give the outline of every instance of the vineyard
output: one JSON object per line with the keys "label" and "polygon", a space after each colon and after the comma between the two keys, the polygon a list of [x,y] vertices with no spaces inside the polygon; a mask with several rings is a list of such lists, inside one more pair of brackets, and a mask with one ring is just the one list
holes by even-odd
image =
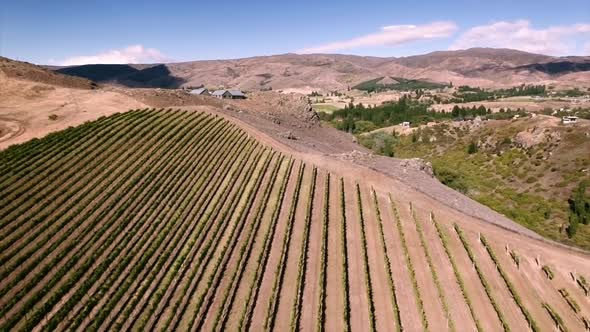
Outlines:
{"label": "vineyard", "polygon": [[589,264],[579,266],[540,257],[518,243],[508,243],[496,232],[477,231],[474,226],[408,200],[393,187],[384,192],[354,177],[329,171],[263,145],[235,123],[214,114],[194,111],[143,109],[108,116],[0,151],[0,331],[42,331],[57,330],[98,331],[128,330],[141,331],[299,331],[582,331],[590,329]]}

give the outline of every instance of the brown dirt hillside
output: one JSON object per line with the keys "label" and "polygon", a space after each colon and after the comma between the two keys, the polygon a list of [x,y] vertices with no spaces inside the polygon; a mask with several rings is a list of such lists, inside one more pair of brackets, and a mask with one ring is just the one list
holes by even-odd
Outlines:
{"label": "brown dirt hillside", "polygon": [[[120,92],[116,89],[93,89],[80,87],[88,87],[85,80],[51,73],[46,73],[42,70],[24,71],[23,73],[30,76],[18,76],[18,79],[7,75],[0,71],[0,150],[10,145],[24,142],[33,138],[40,138],[52,132],[81,124],[86,121],[94,120],[98,117],[128,110],[130,108],[145,107],[145,104]],[[41,77],[49,83],[42,83],[36,80]],[[68,85],[71,87],[65,87],[59,84]]]}
{"label": "brown dirt hillside", "polygon": [[61,87],[81,89],[93,89],[97,87],[95,83],[86,79],[57,73],[54,71],[47,69],[25,62],[16,61],[0,56],[0,73],[4,74],[6,77],[18,79],[22,79],[34,82],[47,84]]}
{"label": "brown dirt hillside", "polygon": [[[511,86],[525,83],[565,85],[590,86],[590,81],[587,74],[590,70],[590,59],[586,57],[553,57],[505,49],[474,48],[466,50],[437,52],[422,55],[399,58],[385,58],[330,54],[288,54],[254,57],[241,59],[197,61],[152,65],[133,66],[133,70],[140,69],[133,77],[129,77],[128,66],[119,66],[127,69],[121,71],[119,78],[114,67],[109,75],[108,81],[127,81],[129,86],[139,86],[168,87],[159,84],[163,82],[177,86],[237,87],[246,90],[307,88],[311,90],[342,90],[368,80],[386,76],[416,79],[445,83],[452,82],[456,85],[467,85],[488,87]],[[91,65],[61,69],[70,74],[85,77],[95,77],[95,72]]]}
{"label": "brown dirt hillside", "polygon": [[508,67],[514,67],[531,63],[546,62],[554,59],[554,57],[508,49],[476,48],[467,50],[449,51],[439,51],[421,55],[404,57],[396,59],[397,63],[414,68],[424,68],[426,67],[444,69],[454,71],[460,73],[467,73],[479,67],[485,66]]}

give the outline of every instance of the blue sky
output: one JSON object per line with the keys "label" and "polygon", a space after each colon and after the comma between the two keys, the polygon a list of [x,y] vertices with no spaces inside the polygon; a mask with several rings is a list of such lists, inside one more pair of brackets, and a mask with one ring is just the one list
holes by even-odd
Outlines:
{"label": "blue sky", "polygon": [[207,59],[222,59],[296,52],[340,53],[381,56],[403,56],[439,50],[466,48],[475,46],[506,47],[541,53],[559,55],[569,54],[590,55],[590,0],[532,1],[499,0],[491,1],[409,1],[378,0],[370,1],[206,1],[40,1],[17,0],[4,2],[0,8],[0,55],[41,64],[74,64],[88,62],[139,62],[184,61]]}

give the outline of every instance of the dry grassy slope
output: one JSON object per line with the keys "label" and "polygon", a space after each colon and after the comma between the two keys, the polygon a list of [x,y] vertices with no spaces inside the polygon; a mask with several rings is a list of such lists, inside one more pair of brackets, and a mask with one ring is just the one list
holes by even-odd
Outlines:
{"label": "dry grassy slope", "polygon": [[[437,82],[452,82],[456,85],[490,86],[511,86],[523,83],[539,83],[582,86],[590,86],[590,80],[587,74],[590,68],[590,59],[586,57],[553,57],[506,49],[494,49],[476,48],[467,50],[436,52],[422,55],[399,58],[385,58],[330,54],[310,54],[306,55],[288,54],[229,60],[196,61],[166,64],[162,70],[156,72],[179,85],[186,86],[197,86],[203,84],[209,87],[237,87],[248,90],[255,90],[272,87],[273,89],[304,88],[308,90],[341,90],[367,80],[383,76],[401,77],[411,79],[419,79]],[[146,68],[146,65],[134,66],[138,69]],[[75,68],[68,68],[70,72],[75,72]],[[157,74],[145,72],[148,76]],[[158,80],[154,80],[151,84],[157,84]]]}
{"label": "dry grassy slope", "polygon": [[126,111],[131,108],[146,107],[145,103],[131,96],[124,94],[121,90],[109,88],[94,88],[93,82],[83,79],[54,73],[33,65],[0,59],[0,150],[10,145],[24,142],[34,138],[39,138],[53,132],[107,115]]}
{"label": "dry grassy slope", "polygon": [[524,65],[532,63],[552,61],[554,57],[508,49],[474,48],[474,49],[454,51],[443,51],[433,52],[425,55],[411,56],[397,59],[397,62],[405,66],[419,68],[427,67],[451,70],[460,73],[467,73],[474,68],[484,66],[499,66],[510,67]]}
{"label": "dry grassy slope", "polygon": [[96,88],[96,84],[89,80],[82,78],[59,74],[51,70],[40,67],[29,63],[12,60],[4,57],[0,57],[0,73],[3,73],[6,77],[18,79],[24,79],[35,82],[48,84],[63,87],[81,89],[91,89]]}
{"label": "dry grassy slope", "polygon": [[587,62],[588,59],[576,57],[567,58],[558,58],[512,50],[498,49],[469,49],[471,50],[438,52],[423,55],[400,58],[382,58],[341,55],[301,55],[291,54],[222,61],[199,61],[167,65],[173,74],[187,80],[187,84],[193,84],[237,86],[246,89],[255,89],[271,86],[275,89],[306,87],[326,89],[342,89],[369,79],[381,76],[390,76],[444,82],[452,81],[455,85],[462,84],[490,86],[513,85],[523,83],[533,83],[541,81],[549,83],[565,83],[573,79],[582,84],[590,84],[583,72],[570,73],[567,80],[561,79],[560,74],[548,74],[540,71],[516,68],[530,64],[563,61],[568,61],[576,63]]}
{"label": "dry grassy slope", "polygon": [[[590,229],[581,226],[574,239],[569,239],[561,225],[568,225],[568,199],[581,180],[589,179],[588,170],[590,163],[588,139],[590,135],[590,120],[581,120],[576,126],[563,126],[559,119],[551,116],[537,115],[536,117],[510,121],[506,120],[470,124],[453,122],[423,127],[413,131],[417,136],[417,142],[412,142],[410,136],[403,136],[395,148],[396,156],[403,158],[423,158],[429,160],[441,172],[446,171],[454,173],[460,177],[456,187],[464,187],[469,196],[516,220],[539,233],[561,242],[589,249],[588,236]],[[479,154],[467,155],[467,147],[470,142],[478,144]],[[391,128],[382,130],[391,132]]]}
{"label": "dry grassy slope", "polygon": [[362,58],[358,62],[356,58],[326,56],[322,55],[306,56],[291,54],[234,60],[214,61],[200,61],[172,64],[168,65],[173,75],[187,79],[187,85],[197,85],[204,84],[208,86],[236,86],[241,88],[254,90],[270,86],[274,89],[280,89],[296,87],[320,87],[326,89],[343,89],[348,84],[361,81],[376,76],[371,71],[367,64],[373,61]]}

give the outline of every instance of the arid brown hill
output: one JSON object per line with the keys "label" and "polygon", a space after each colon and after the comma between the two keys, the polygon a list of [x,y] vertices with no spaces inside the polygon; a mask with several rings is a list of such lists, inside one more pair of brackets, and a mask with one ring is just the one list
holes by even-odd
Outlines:
{"label": "arid brown hill", "polygon": [[554,57],[507,49],[474,48],[466,50],[435,52],[423,55],[398,58],[385,58],[330,54],[311,54],[307,55],[287,54],[230,60],[214,60],[164,64],[144,65],[87,65],[74,67],[58,68],[59,72],[96,80],[100,82],[109,82],[134,87],[172,87],[205,85],[209,87],[238,87],[246,90],[304,88],[321,90],[344,89],[370,79],[389,76],[440,82],[452,82],[456,85],[466,84],[476,86],[511,86],[524,83],[590,86],[590,57]]}
{"label": "arid brown hill", "polygon": [[87,89],[92,89],[97,87],[97,84],[88,79],[79,77],[73,77],[68,75],[64,75],[29,63],[12,60],[4,57],[0,57],[0,72],[10,78],[23,79],[35,82],[70,88]]}

